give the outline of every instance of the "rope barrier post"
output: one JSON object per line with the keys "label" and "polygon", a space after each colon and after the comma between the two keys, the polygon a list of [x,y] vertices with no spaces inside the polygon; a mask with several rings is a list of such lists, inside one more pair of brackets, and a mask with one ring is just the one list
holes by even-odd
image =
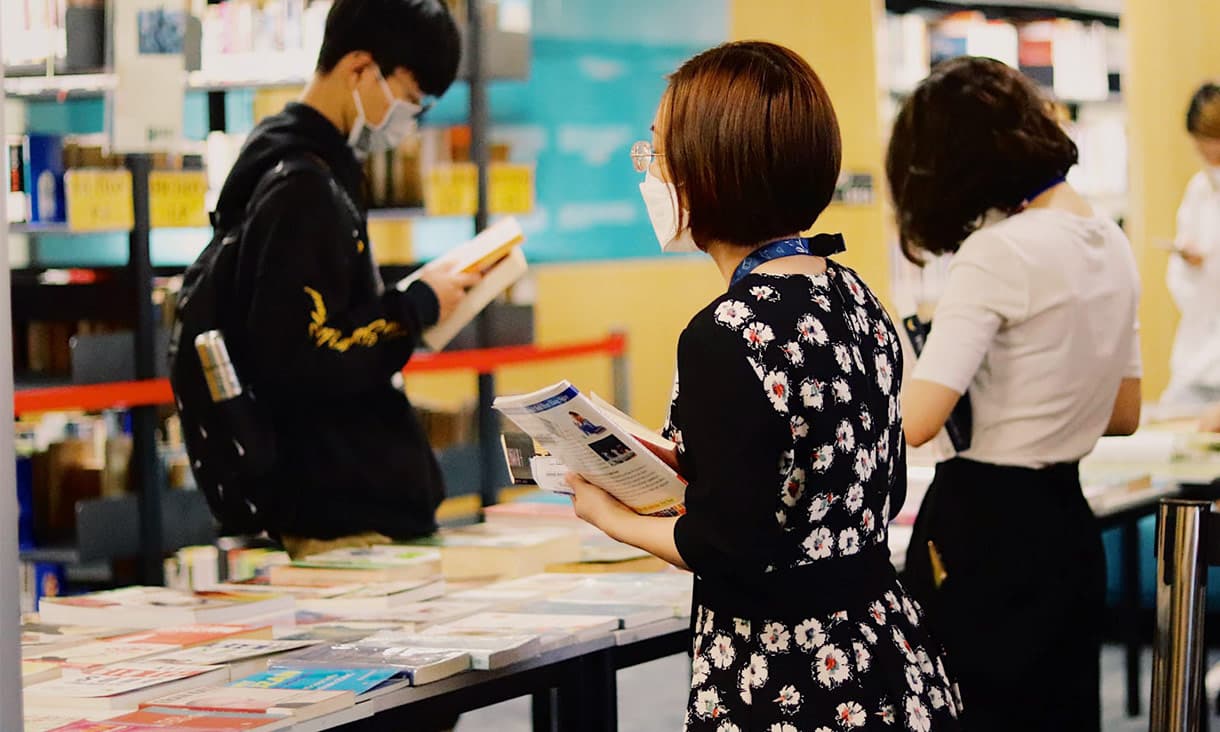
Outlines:
{"label": "rope barrier post", "polygon": [[1211,504],[1207,502],[1166,499],[1160,504],[1157,528],[1157,583],[1152,695],[1150,710],[1150,731],[1155,732],[1198,732],[1203,718],[1202,682],[1203,674],[1203,629],[1208,561],[1211,554],[1208,541],[1217,537],[1208,529],[1211,522]]}
{"label": "rope barrier post", "polygon": [[625,412],[630,412],[630,392],[629,363],[627,351],[627,343],[626,331],[614,328],[611,332],[611,338],[620,340],[621,346],[611,357],[612,379],[612,390],[615,406]]}

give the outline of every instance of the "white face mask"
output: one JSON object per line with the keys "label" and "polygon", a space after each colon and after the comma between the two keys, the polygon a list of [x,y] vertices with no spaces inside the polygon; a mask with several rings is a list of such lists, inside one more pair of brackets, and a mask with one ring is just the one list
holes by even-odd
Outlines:
{"label": "white face mask", "polygon": [[418,128],[417,116],[423,110],[419,106],[396,98],[381,73],[377,71],[379,84],[390,106],[380,124],[373,126],[367,120],[358,90],[354,89],[352,93],[356,107],[357,115],[347,142],[358,157],[363,159],[372,153],[380,153],[396,149],[406,139],[415,134]]}
{"label": "white face mask", "polygon": [[663,252],[670,253],[700,251],[692,238],[689,227],[678,230],[679,210],[678,197],[674,186],[656,177],[650,171],[645,174],[645,179],[639,186],[649,217]]}

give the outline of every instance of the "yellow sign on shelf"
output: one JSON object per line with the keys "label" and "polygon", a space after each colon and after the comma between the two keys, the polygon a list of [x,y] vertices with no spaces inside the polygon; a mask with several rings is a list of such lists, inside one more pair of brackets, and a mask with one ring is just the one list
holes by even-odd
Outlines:
{"label": "yellow sign on shelf", "polygon": [[[477,171],[474,163],[455,163],[431,168],[426,175],[424,185],[425,208],[429,215],[440,216],[474,215],[477,207]],[[501,163],[494,163],[489,166],[489,210],[491,214],[518,214],[530,212],[534,206],[534,169],[532,165]]]}
{"label": "yellow sign on shelf", "polygon": [[153,228],[205,227],[209,225],[206,207],[206,195],[208,188],[207,174],[202,171],[153,171],[149,177],[150,203],[150,223]]}
{"label": "yellow sign on shelf", "polygon": [[107,231],[130,230],[134,225],[132,182],[130,172],[126,170],[100,169],[71,169],[65,173],[68,228],[73,231]]}

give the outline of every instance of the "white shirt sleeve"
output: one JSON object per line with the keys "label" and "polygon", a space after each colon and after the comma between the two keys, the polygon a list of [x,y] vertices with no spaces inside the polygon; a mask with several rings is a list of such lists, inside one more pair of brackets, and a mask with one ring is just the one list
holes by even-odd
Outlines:
{"label": "white shirt sleeve", "polygon": [[913,378],[937,383],[960,393],[966,392],[1000,329],[1006,322],[1024,320],[1029,306],[1028,268],[1007,242],[984,229],[971,236],[962,246],[950,265],[945,288],[935,310],[930,336],[914,370]]}
{"label": "white shirt sleeve", "polygon": [[1140,331],[1140,324],[1137,318],[1133,325],[1133,335],[1131,343],[1130,351],[1128,355],[1127,366],[1124,372],[1124,378],[1129,379],[1137,379],[1142,378],[1142,361]]}
{"label": "white shirt sleeve", "polygon": [[1179,311],[1186,312],[1198,307],[1209,307],[1213,294],[1207,284],[1215,281],[1220,269],[1220,254],[1214,242],[1200,240],[1204,233],[1199,230],[1199,220],[1203,214],[1202,207],[1207,205],[1207,187],[1211,185],[1202,174],[1197,174],[1188,185],[1177,213],[1175,239],[1175,246],[1195,248],[1205,255],[1204,264],[1198,267],[1193,267],[1177,254],[1170,254],[1167,269],[1167,286]]}

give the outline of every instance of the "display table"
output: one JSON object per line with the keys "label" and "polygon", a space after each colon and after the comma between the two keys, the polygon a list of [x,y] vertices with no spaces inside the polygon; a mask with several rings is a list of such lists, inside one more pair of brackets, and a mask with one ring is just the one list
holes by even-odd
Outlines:
{"label": "display table", "polygon": [[423,687],[403,687],[359,703],[353,708],[296,726],[295,731],[341,730],[347,732],[409,729],[450,722],[459,714],[527,695],[533,697],[533,727],[536,732],[582,731],[609,732],[618,729],[616,671],[689,650],[689,619],[677,618],[608,634],[599,638],[544,653],[537,657],[496,671],[470,671]]}

